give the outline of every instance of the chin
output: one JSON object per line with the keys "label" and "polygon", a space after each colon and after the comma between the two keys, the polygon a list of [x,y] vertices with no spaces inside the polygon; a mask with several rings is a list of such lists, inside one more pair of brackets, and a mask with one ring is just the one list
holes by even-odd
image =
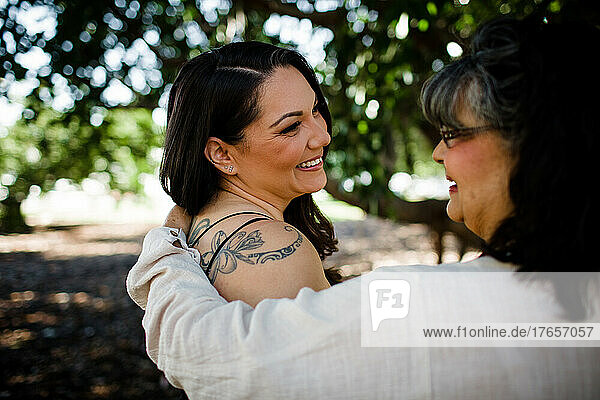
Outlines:
{"label": "chin", "polygon": [[322,178],[314,179],[314,181],[309,184],[304,186],[304,190],[301,191],[304,193],[313,193],[317,192],[325,187],[327,182],[327,178],[325,174],[323,174]]}
{"label": "chin", "polygon": [[464,217],[463,219],[462,213],[457,212],[454,208],[452,204],[452,201],[450,201],[447,206],[446,208],[446,212],[448,216],[451,220],[455,222],[462,223],[464,222]]}
{"label": "chin", "polygon": [[319,184],[316,190],[313,191],[315,192],[324,189],[327,183],[327,177],[324,172],[320,183]]}

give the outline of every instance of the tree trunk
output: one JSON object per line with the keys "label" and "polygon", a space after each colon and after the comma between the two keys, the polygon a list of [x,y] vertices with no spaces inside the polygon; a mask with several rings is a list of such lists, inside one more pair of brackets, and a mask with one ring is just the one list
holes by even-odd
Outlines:
{"label": "tree trunk", "polygon": [[5,200],[0,203],[0,233],[25,233],[31,231],[31,227],[27,225],[20,209],[21,202],[9,195]]}

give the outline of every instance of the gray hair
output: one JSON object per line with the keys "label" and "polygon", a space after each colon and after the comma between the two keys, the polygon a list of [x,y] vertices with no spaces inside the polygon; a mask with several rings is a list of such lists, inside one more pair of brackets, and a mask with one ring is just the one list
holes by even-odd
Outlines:
{"label": "gray hair", "polygon": [[508,35],[500,38],[502,45],[491,49],[478,49],[479,43],[474,42],[472,53],[449,65],[428,79],[422,87],[420,100],[423,115],[430,123],[438,128],[446,127],[451,129],[466,128],[456,116],[461,107],[467,107],[474,117],[480,121],[482,125],[489,125],[501,132],[502,136],[515,146],[518,140],[515,115],[519,112],[518,91],[523,74],[518,65],[512,65],[506,60],[514,60],[519,51],[519,44]]}

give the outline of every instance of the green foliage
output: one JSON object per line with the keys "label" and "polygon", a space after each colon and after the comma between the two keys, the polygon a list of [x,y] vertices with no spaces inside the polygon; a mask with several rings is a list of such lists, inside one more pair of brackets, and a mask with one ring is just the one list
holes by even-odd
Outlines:
{"label": "green foliage", "polygon": [[[142,173],[153,173],[159,162],[157,155],[162,144],[162,135],[153,122],[149,111],[144,109],[120,110],[108,110],[103,124],[97,127],[83,121],[75,114],[63,114],[50,109],[42,109],[34,122],[24,120],[18,121],[7,136],[0,141],[0,166],[5,186],[9,192],[3,209],[3,213],[15,213],[7,208],[23,201],[33,184],[44,191],[50,190],[58,178],[68,178],[76,183],[90,176],[112,188],[122,191],[138,192],[142,187],[137,177]],[[19,228],[6,226],[3,230],[13,230]]]}
{"label": "green foliage", "polygon": [[[334,128],[328,167],[334,181],[354,181],[354,191],[372,205],[380,198],[394,196],[387,188],[390,177],[398,171],[428,175],[441,174],[429,157],[438,135],[421,118],[418,105],[419,88],[430,74],[453,59],[446,47],[450,41],[463,46],[481,22],[499,15],[559,18],[570,14],[593,19],[598,15],[564,0],[503,0],[462,2],[457,0],[406,1],[346,0],[329,10],[321,10],[322,1],[286,2],[264,0],[193,2],[174,0],[101,0],[90,2],[66,0],[0,0],[0,78],[0,104],[23,103],[22,119],[8,131],[0,129],[0,173],[3,177],[3,204],[17,204],[26,196],[32,184],[48,191],[57,179],[66,178],[78,182],[92,174],[113,188],[123,191],[137,191],[141,188],[136,176],[142,172],[152,172],[156,166],[156,148],[161,146],[161,136],[151,119],[151,111],[164,102],[164,95],[183,61],[213,47],[237,40],[258,40],[294,46],[289,39],[266,31],[264,22],[274,15],[310,20],[314,29],[330,29],[334,38],[325,49],[325,59],[315,67],[331,105]],[[46,58],[49,64],[35,67],[25,55],[34,52]],[[112,100],[105,93],[118,86],[125,95]],[[23,16],[37,17],[38,24],[25,24]],[[13,94],[16,87],[21,87],[21,95]]]}
{"label": "green foliage", "polygon": [[150,149],[161,147],[162,136],[153,123],[149,110],[139,109],[109,111],[105,119],[106,127],[96,127],[83,123],[77,115],[64,114],[46,109],[40,112],[35,124],[22,120],[13,127],[10,134],[0,142],[0,150],[3,155],[0,163],[3,173],[16,177],[10,186],[18,200],[23,200],[31,185],[37,185],[43,190],[51,189],[55,180],[64,177],[79,181],[92,173],[107,174],[107,181],[112,187],[124,191],[136,191],[140,189],[137,177],[141,172],[152,173],[157,165],[157,160],[149,159]]}

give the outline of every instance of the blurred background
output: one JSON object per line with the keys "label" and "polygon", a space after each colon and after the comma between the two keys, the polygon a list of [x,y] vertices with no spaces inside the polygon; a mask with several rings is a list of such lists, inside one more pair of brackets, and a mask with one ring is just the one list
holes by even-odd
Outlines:
{"label": "blurred background", "polygon": [[[278,1],[256,0],[95,0],[0,0],[0,249],[0,398],[177,398],[182,394],[169,386],[145,355],[140,313],[124,292],[124,278],[139,252],[143,233],[161,222],[173,203],[162,191],[157,179],[170,85],[184,61],[211,48],[235,41],[258,40],[300,50],[313,66],[330,105],[333,119],[333,138],[326,164],[328,186],[314,197],[333,220],[341,243],[340,252],[326,261],[328,266],[340,266],[348,277],[386,264],[413,263],[433,264],[476,256],[480,242],[463,227],[448,220],[445,211],[448,189],[443,170],[431,160],[431,151],[439,139],[437,132],[422,119],[417,98],[423,81],[468,50],[467,43],[480,22],[499,16],[528,17],[541,21],[589,21],[598,25],[598,7],[592,1],[560,0],[292,0]],[[565,71],[565,80],[571,74],[586,71]]]}

